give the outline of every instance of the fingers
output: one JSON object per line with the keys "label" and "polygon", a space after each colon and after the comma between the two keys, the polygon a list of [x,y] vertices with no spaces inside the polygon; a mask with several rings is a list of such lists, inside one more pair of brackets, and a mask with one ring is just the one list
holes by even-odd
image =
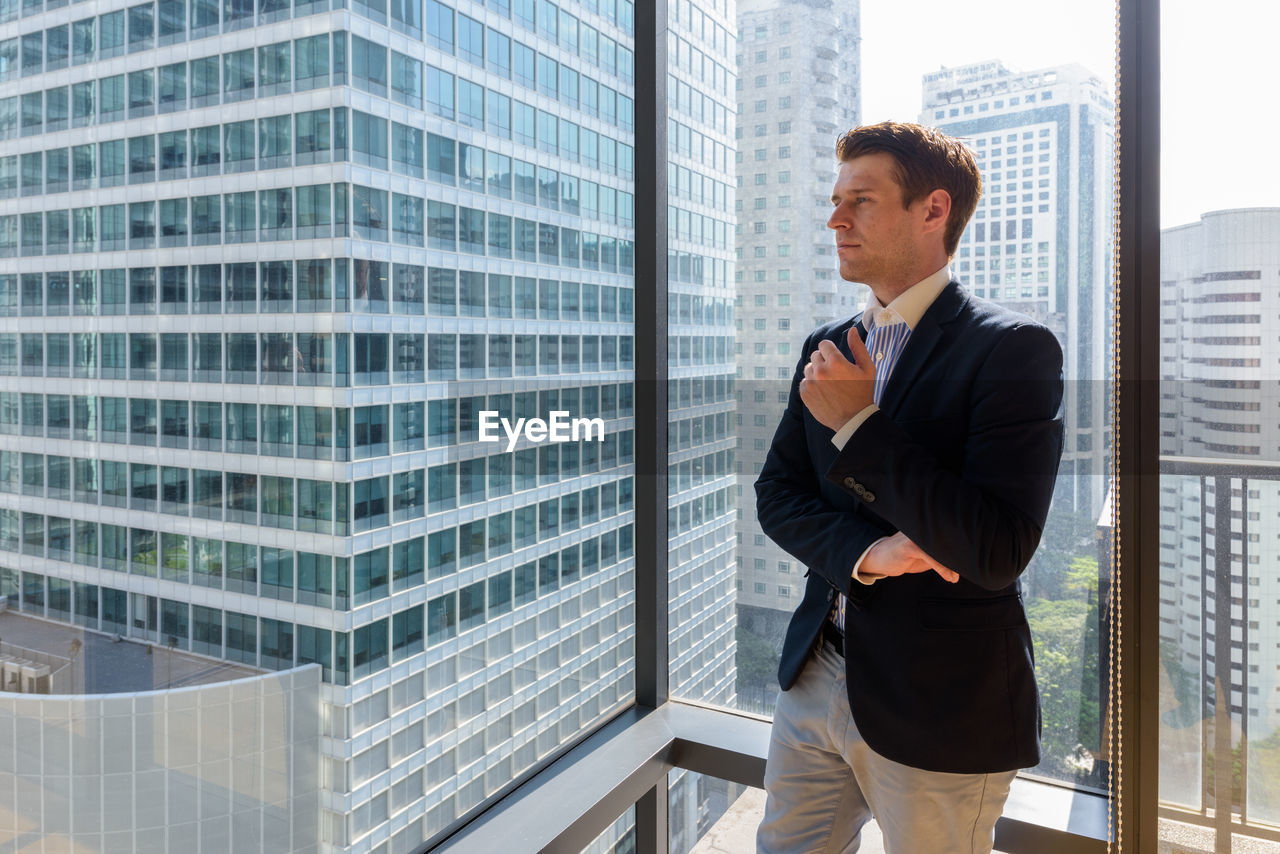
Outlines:
{"label": "fingers", "polygon": [[862,339],[859,335],[856,324],[851,326],[847,334],[848,343],[856,364],[862,367],[873,366],[874,363]]}
{"label": "fingers", "polygon": [[935,572],[944,580],[950,583],[956,583],[960,580],[958,573],[943,566],[929,563],[922,560],[917,560],[912,562],[909,566],[902,569],[902,574],[917,574],[931,571]]}
{"label": "fingers", "polygon": [[902,535],[904,539],[903,548],[917,563],[918,568],[912,569],[913,572],[935,571],[941,578],[950,583],[957,583],[960,577],[958,573],[942,564],[923,551],[916,543],[905,536],[901,531],[894,536]]}
{"label": "fingers", "polygon": [[846,361],[838,349],[834,342],[827,339],[822,339],[813,351],[811,355],[811,364],[815,364],[828,361],[833,362]]}

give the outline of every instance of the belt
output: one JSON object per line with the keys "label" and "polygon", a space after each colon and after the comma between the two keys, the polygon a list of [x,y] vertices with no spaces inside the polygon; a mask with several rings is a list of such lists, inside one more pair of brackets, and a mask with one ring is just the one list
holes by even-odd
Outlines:
{"label": "belt", "polygon": [[823,639],[832,644],[836,651],[843,657],[844,653],[844,645],[845,639],[843,633],[829,620],[824,620],[822,626],[822,635]]}

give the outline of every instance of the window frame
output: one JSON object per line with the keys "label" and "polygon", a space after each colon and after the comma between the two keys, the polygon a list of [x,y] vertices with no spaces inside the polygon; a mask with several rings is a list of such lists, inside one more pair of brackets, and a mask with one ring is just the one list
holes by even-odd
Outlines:
{"label": "window frame", "polygon": [[[636,289],[636,375],[653,381],[636,384],[636,411],[652,413],[651,429],[637,429],[636,469],[663,473],[636,481],[636,703],[611,721],[568,744],[437,836],[437,851],[488,850],[486,840],[525,839],[562,850],[581,850],[630,806],[635,808],[636,851],[667,853],[667,771],[680,768],[761,787],[770,723],[759,716],[670,701],[667,574],[667,561],[666,416],[667,361],[664,342],[667,333],[666,236],[667,139],[666,0],[638,7],[635,21],[637,86],[635,109],[652,131],[636,137],[637,169],[651,178],[636,187],[636,280],[654,285]],[[1022,775],[997,828],[997,848],[1011,852],[1052,851],[1098,854],[1107,850],[1108,824],[1141,851],[1155,851],[1157,834],[1158,724],[1156,705],[1139,703],[1140,696],[1155,696],[1159,671],[1158,644],[1139,645],[1140,636],[1156,636],[1159,612],[1157,584],[1140,585],[1142,566],[1157,566],[1159,479],[1136,475],[1157,470],[1157,443],[1129,442],[1134,450],[1118,455],[1116,513],[1125,560],[1116,564],[1117,586],[1133,592],[1118,601],[1125,631],[1119,637],[1119,698],[1131,712],[1117,723],[1123,736],[1119,761],[1128,771],[1116,793],[1124,810],[1111,818],[1105,796]],[[1119,67],[1126,97],[1118,98],[1118,126],[1125,128],[1125,147],[1118,150],[1119,201],[1115,212],[1118,244],[1135,249],[1118,253],[1116,289],[1120,309],[1117,384],[1159,377],[1159,26],[1159,0],[1117,0]],[[1117,436],[1158,436],[1157,382],[1145,382],[1129,406],[1118,405],[1113,426]]]}

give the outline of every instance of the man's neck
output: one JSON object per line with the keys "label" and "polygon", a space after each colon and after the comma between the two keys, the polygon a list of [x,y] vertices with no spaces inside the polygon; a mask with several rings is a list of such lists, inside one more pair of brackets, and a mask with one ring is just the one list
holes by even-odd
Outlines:
{"label": "man's neck", "polygon": [[866,282],[882,306],[888,306],[892,301],[923,280],[950,263],[950,258],[943,252],[939,251],[936,255],[931,255],[926,259],[922,259],[901,275],[894,277],[892,281]]}
{"label": "man's neck", "polygon": [[895,279],[893,282],[867,283],[881,306],[888,306],[898,297],[942,268],[948,265],[949,259],[944,256],[934,261],[919,266],[911,273]]}

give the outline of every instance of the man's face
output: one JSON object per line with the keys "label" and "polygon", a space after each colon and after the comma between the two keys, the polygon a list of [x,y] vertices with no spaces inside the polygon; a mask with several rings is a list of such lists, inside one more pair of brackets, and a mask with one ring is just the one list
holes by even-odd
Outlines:
{"label": "man's face", "polygon": [[921,250],[921,236],[919,228],[924,200],[919,200],[906,210],[902,203],[902,191],[893,176],[896,161],[889,153],[874,153],[857,157],[841,164],[832,193],[833,211],[827,224],[835,233],[840,273],[845,280],[876,286],[892,286],[904,275],[914,270]]}

